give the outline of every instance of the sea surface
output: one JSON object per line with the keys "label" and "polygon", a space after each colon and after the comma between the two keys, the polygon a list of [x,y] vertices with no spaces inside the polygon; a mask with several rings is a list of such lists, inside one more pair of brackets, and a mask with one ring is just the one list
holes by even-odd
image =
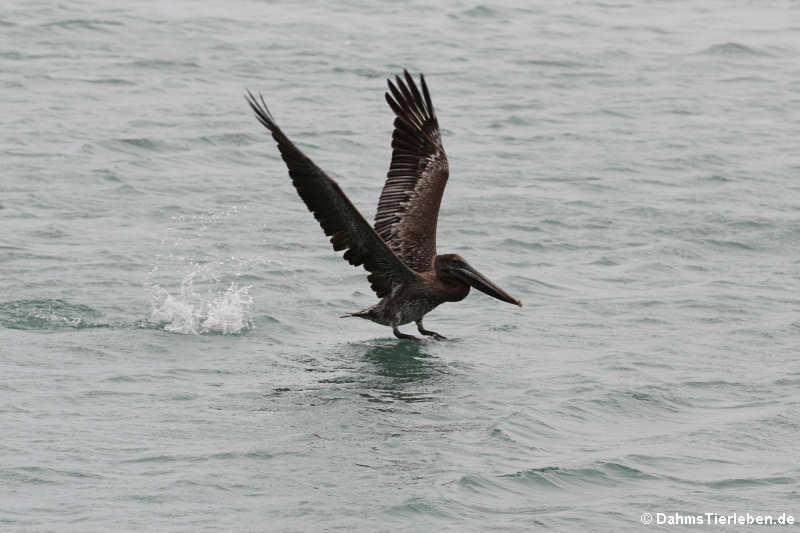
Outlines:
{"label": "sea surface", "polygon": [[[338,3],[229,1],[190,2],[10,1],[0,11],[0,530],[13,532],[162,531],[529,532],[739,530],[747,527],[658,525],[658,514],[800,514],[800,6],[795,2],[696,1],[406,2],[350,0]],[[399,342],[387,327],[340,316],[376,302],[363,273],[337,256],[295,192],[273,142],[244,103],[245,89],[262,92],[283,131],[335,179],[371,221],[388,166],[393,115],[384,100],[385,79],[405,69],[426,74],[451,164],[439,222],[439,252],[457,252],[526,305],[519,309],[474,291],[464,302],[443,305],[426,317],[426,326],[451,338],[447,341]]]}

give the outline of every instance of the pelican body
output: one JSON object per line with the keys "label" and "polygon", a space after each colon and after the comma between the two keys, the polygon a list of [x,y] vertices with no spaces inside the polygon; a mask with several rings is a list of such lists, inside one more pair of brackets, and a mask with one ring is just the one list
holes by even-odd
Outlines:
{"label": "pelican body", "polygon": [[444,151],[439,127],[424,76],[420,75],[420,89],[406,70],[403,77],[388,80],[387,102],[395,114],[391,163],[379,201],[374,227],[368,223],[335,182],[294,145],[275,123],[262,97],[258,99],[248,92],[246,98],[256,117],[272,134],[298,193],[320,224],[336,251],[345,250],[344,259],[354,266],[362,265],[369,272],[368,280],[380,301],[364,310],[345,315],[367,319],[379,324],[392,327],[394,335],[402,339],[419,339],[399,331],[398,326],[415,322],[421,334],[443,339],[438,333],[424,329],[422,320],[427,313],[443,303],[462,301],[473,287],[499,300],[521,306],[521,302],[512,297],[481,274],[457,254],[436,255],[436,228],[442,195],[449,175],[448,162]]}

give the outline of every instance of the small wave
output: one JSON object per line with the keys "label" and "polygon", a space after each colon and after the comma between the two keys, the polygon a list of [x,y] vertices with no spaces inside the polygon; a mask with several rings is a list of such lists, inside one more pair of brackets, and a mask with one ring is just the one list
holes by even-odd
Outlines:
{"label": "small wave", "polygon": [[735,180],[729,176],[727,176],[720,174],[710,174],[712,175],[702,176],[696,180],[702,182],[715,183],[727,183],[732,182]]}
{"label": "small wave", "polygon": [[618,266],[620,263],[612,258],[605,256],[601,257],[588,263],[589,265],[604,266]]}
{"label": "small wave", "polygon": [[767,56],[771,54],[734,42],[729,42],[727,43],[712,45],[699,53],[706,55],[725,56]]}
{"label": "small wave", "polygon": [[182,67],[187,68],[198,68],[201,66],[195,62],[189,61],[176,61],[161,59],[140,59],[142,60],[137,60],[129,64],[129,66],[145,68],[156,68],[161,69],[178,68]]}
{"label": "small wave", "polygon": [[711,245],[726,249],[734,249],[739,250],[752,251],[756,248],[748,244],[736,241],[731,240],[711,239],[707,239],[706,242]]}
{"label": "small wave", "polygon": [[158,142],[145,138],[123,138],[121,139],[117,139],[115,142],[121,145],[155,151],[159,151],[163,148]]}
{"label": "small wave", "polygon": [[389,514],[401,517],[406,517],[410,519],[416,517],[422,516],[428,518],[443,518],[452,519],[456,517],[446,509],[442,503],[430,502],[420,498],[414,498],[402,504],[391,506],[388,510]]}
{"label": "small wave", "polygon": [[737,77],[725,78],[721,80],[724,83],[748,83],[746,84],[755,83],[771,83],[771,81],[767,78],[759,76],[735,76]]}
{"label": "small wave", "polygon": [[277,456],[288,455],[295,455],[295,453],[290,451],[282,452],[271,452],[261,449],[255,449],[251,450],[241,450],[209,453],[170,455],[172,454],[157,454],[155,455],[149,454],[120,461],[124,464],[155,463],[190,462],[199,462],[242,459],[269,460]]}
{"label": "small wave", "polygon": [[506,238],[501,242],[501,246],[505,248],[523,248],[531,250],[542,250],[546,247],[544,245],[538,242],[534,242],[524,241],[517,239],[510,238]]}
{"label": "small wave", "polygon": [[349,73],[361,77],[372,79],[382,79],[384,75],[384,71],[370,68],[366,66],[361,66],[353,68],[343,68],[338,66],[331,69],[334,74],[345,74]]}
{"label": "small wave", "polygon": [[96,321],[100,314],[92,308],[84,305],[70,303],[60,299],[45,299],[41,300],[20,300],[0,304],[0,325],[10,329],[29,330],[47,330],[67,328],[77,329],[99,327],[107,327],[107,325]]}
{"label": "small wave", "polygon": [[51,224],[46,226],[29,232],[28,235],[35,238],[40,239],[52,240],[55,239],[63,239],[69,236],[69,234],[63,230]]}
{"label": "small wave", "polygon": [[120,78],[96,78],[92,79],[87,79],[81,80],[88,83],[104,85],[125,86],[133,86],[137,83],[124,79]]}
{"label": "small wave", "polygon": [[771,476],[773,477],[750,478],[732,478],[706,482],[703,484],[715,489],[742,488],[767,485],[792,485],[797,481],[793,478],[788,476]]}
{"label": "small wave", "polygon": [[632,479],[655,479],[653,476],[633,467],[616,462],[606,461],[600,461],[583,468],[565,468],[554,466],[547,466],[539,468],[532,468],[509,474],[499,475],[500,479],[513,480],[526,485],[564,489],[579,485],[599,485],[608,486],[623,483]]}
{"label": "small wave", "polygon": [[251,311],[253,300],[249,293],[249,286],[238,287],[236,283],[231,283],[226,290],[215,293],[211,291],[204,295],[195,294],[192,283],[197,272],[193,272],[182,281],[178,295],[174,295],[158,285],[151,286],[154,290],[150,322],[168,332],[193,335],[206,334],[239,334],[252,328]]}
{"label": "small wave", "polygon": [[557,489],[562,488],[555,478],[559,477],[559,467],[549,467],[527,469],[513,473],[501,475],[498,477],[517,481],[525,485],[540,487],[556,488]]}
{"label": "small wave", "polygon": [[123,24],[119,21],[95,19],[68,19],[46,23],[39,26],[43,28],[86,29],[96,31],[106,32],[110,31],[105,27],[112,26],[110,27],[122,26]]}
{"label": "small wave", "polygon": [[221,134],[211,135],[198,137],[197,140],[213,145],[228,146],[239,146],[251,144],[257,140],[260,141],[261,139],[249,134],[241,133],[225,133]]}
{"label": "small wave", "polygon": [[457,14],[455,14],[455,18],[465,17],[474,18],[485,18],[490,19],[499,17],[500,13],[494,9],[485,5],[477,5],[477,6],[464,10]]}
{"label": "small wave", "polygon": [[576,69],[585,68],[589,66],[588,64],[569,60],[541,59],[523,59],[521,60],[514,61],[515,64],[521,65],[545,67],[551,68],[572,69]]}
{"label": "small wave", "polygon": [[93,147],[98,146],[111,151],[130,154],[139,154],[143,152],[178,152],[188,150],[188,145],[183,142],[169,142],[162,139],[153,139],[141,137],[139,138],[123,138],[109,139],[86,145],[82,150],[91,150]]}

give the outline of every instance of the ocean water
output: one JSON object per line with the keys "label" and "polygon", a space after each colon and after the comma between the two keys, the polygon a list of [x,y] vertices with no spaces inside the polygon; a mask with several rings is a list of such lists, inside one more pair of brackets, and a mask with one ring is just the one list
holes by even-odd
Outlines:
{"label": "ocean water", "polygon": [[[0,11],[0,526],[3,531],[571,531],[701,530],[710,528],[640,523],[641,514],[790,513],[800,522],[800,144],[800,10],[795,2],[694,1],[444,2],[438,4],[351,0],[334,4],[282,2],[11,2]],[[520,309],[475,293],[428,315],[426,325],[453,340],[418,344],[395,340],[386,327],[339,316],[374,303],[363,272],[339,259],[291,186],[276,149],[241,98],[246,88],[263,93],[280,126],[335,179],[370,220],[387,170],[393,116],[384,101],[385,79],[405,69],[426,73],[452,168],[439,222],[439,252],[458,252],[526,305]]]}

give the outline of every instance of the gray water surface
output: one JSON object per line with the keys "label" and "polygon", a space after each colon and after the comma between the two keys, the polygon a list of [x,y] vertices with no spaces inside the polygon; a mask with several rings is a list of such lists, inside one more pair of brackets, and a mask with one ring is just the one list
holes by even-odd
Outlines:
{"label": "gray water surface", "polygon": [[[800,9],[793,2],[596,2],[414,3],[346,1],[333,6],[287,2],[111,2],[6,2],[0,16],[0,522],[3,531],[639,531],[641,513],[792,513],[800,520],[800,392],[800,147]],[[475,292],[461,303],[444,305],[426,317],[426,326],[453,339],[416,345],[394,339],[389,328],[339,316],[375,302],[363,273],[339,259],[291,186],[279,154],[242,99],[245,88],[262,92],[285,132],[334,177],[370,220],[389,164],[392,115],[383,98],[386,78],[405,69],[425,73],[439,117],[451,171],[439,221],[439,252],[458,252],[526,305],[521,310]]]}

